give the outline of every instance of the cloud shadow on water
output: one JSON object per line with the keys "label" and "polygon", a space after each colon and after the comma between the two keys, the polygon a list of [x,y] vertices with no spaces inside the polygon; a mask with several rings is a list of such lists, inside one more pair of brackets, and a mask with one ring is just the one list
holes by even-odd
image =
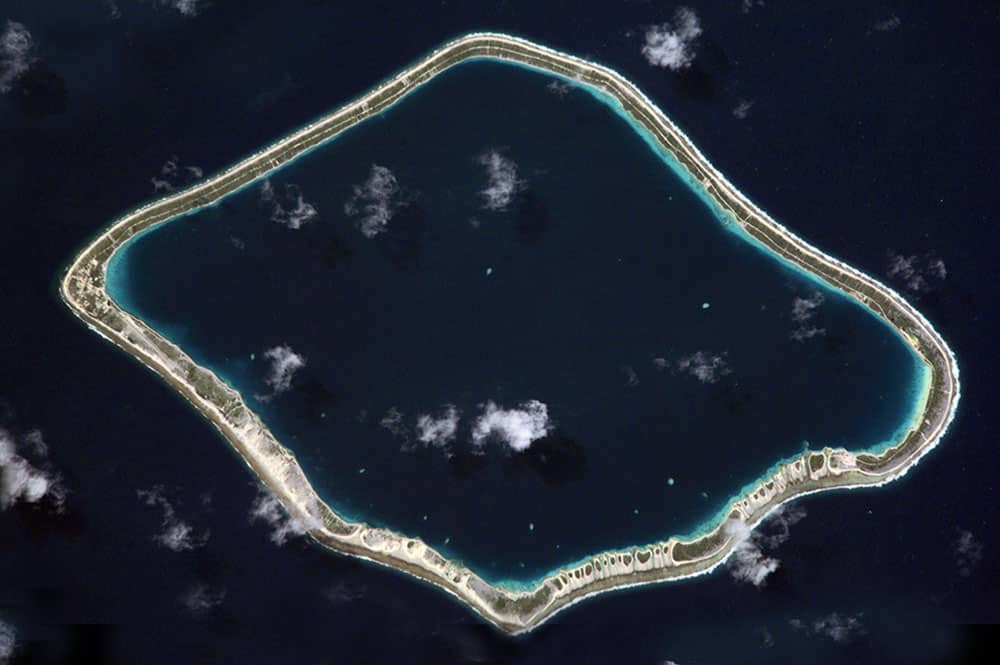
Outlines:
{"label": "cloud shadow on water", "polygon": [[13,93],[22,112],[32,117],[39,118],[65,113],[68,108],[68,90],[64,78],[43,65],[32,67],[18,79]]}
{"label": "cloud shadow on water", "polygon": [[513,226],[517,240],[522,243],[535,243],[542,239],[547,230],[551,227],[553,220],[545,201],[538,193],[531,189],[525,189],[518,197],[516,214]]}
{"label": "cloud shadow on water", "polygon": [[516,474],[526,472],[535,473],[547,486],[556,487],[580,480],[586,475],[588,464],[584,447],[571,437],[558,433],[553,433],[535,442],[525,451],[511,455],[505,462],[505,472]]}
{"label": "cloud shadow on water", "polygon": [[429,215],[425,209],[415,203],[398,210],[384,233],[376,239],[384,255],[394,268],[401,271],[413,270],[419,265],[429,234]]}

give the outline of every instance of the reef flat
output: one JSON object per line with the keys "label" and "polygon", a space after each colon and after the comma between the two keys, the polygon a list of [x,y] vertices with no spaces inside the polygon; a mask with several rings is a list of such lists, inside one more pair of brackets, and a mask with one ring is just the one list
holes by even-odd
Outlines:
{"label": "reef flat", "polygon": [[[725,525],[731,519],[755,526],[776,506],[803,494],[837,488],[879,485],[901,476],[940,440],[955,412],[960,392],[955,357],[932,325],[893,290],[804,242],[760,210],[719,173],[670,119],[626,79],[607,68],[512,36],[480,33],[449,42],[349,104],[317,120],[199,184],[128,213],[91,241],[68,267],[61,283],[61,297],[88,326],[159,374],[210,421],[293,516],[311,526],[310,537],[333,550],[376,562],[418,577],[454,595],[500,629],[513,633],[528,631],[567,606],[602,591],[693,576],[710,571],[724,561],[736,546]],[[892,327],[926,366],[926,378],[912,425],[902,438],[876,453],[827,448],[785,461],[729,505],[701,536],[689,539],[667,537],[659,542],[594,555],[536,581],[530,588],[516,590],[488,582],[459,562],[450,560],[417,538],[344,519],[321,500],[292,453],[279,442],[238,393],[141,320],[122,309],[107,293],[107,267],[112,255],[137,234],[213,204],[396,103],[414,89],[452,67],[475,58],[516,64],[569,80],[610,101],[654,147],[670,157],[690,183],[737,232],[778,259],[852,297]]]}

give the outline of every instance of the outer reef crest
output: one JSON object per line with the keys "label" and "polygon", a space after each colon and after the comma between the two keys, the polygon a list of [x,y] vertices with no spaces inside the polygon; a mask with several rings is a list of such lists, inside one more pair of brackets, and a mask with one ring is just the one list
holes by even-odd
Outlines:
{"label": "outer reef crest", "polygon": [[[330,549],[385,565],[420,578],[454,595],[498,628],[513,634],[531,630],[565,607],[602,591],[693,576],[708,572],[726,560],[737,544],[725,526],[732,519],[753,527],[779,505],[801,495],[832,489],[880,485],[900,477],[940,441],[955,413],[960,394],[959,373],[954,354],[930,323],[896,292],[867,275],[819,251],[761,211],[716,170],[671,120],[630,82],[609,68],[519,38],[495,33],[475,33],[448,42],[349,104],[311,123],[193,187],[145,205],[121,217],[87,244],[66,270],[60,285],[61,298],[86,325],[160,375],[214,425],[291,515],[311,525],[310,536]],[[488,59],[527,67],[575,82],[607,100],[704,195],[720,217],[751,242],[787,264],[854,298],[893,328],[926,366],[926,378],[912,425],[904,436],[879,452],[853,452],[840,448],[808,451],[773,468],[768,475],[736,499],[702,535],[689,540],[673,537],[646,545],[599,553],[551,574],[524,590],[488,583],[459,562],[449,560],[417,538],[342,518],[320,499],[292,453],[280,443],[234,389],[115,302],[106,290],[107,265],[114,254],[137,234],[213,204],[396,103],[414,89],[453,66],[472,59]]]}

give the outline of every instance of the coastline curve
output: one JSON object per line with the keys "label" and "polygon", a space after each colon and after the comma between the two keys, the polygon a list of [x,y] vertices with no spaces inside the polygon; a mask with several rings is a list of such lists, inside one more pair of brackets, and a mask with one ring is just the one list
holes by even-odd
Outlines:
{"label": "coastline curve", "polygon": [[[738,545],[725,528],[728,520],[738,520],[753,528],[780,505],[800,496],[840,488],[879,486],[902,476],[941,440],[955,414],[960,395],[959,372],[955,355],[931,324],[897,292],[868,275],[824,253],[791,232],[750,201],[720,173],[669,118],[633,84],[610,68],[520,38],[500,33],[473,33],[448,42],[354,100],[192,187],[141,206],[118,219],[89,242],[69,264],[60,281],[60,298],[88,327],[156,373],[208,419],[290,514],[310,526],[309,536],[327,548],[399,570],[450,593],[502,631],[514,634],[530,631],[569,606],[602,592],[706,574],[723,563]],[[704,531],[689,539],[676,535],[655,543],[602,552],[555,571],[524,589],[489,583],[459,562],[450,560],[419,539],[343,518],[319,497],[291,451],[282,445],[233,388],[113,300],[107,289],[107,268],[112,256],[138,234],[211,205],[336,137],[351,127],[389,108],[422,84],[456,65],[480,58],[522,66],[574,82],[597,96],[606,97],[652,147],[671,157],[671,166],[711,205],[721,219],[746,240],[790,266],[851,297],[892,328],[923,363],[925,379],[913,420],[901,438],[875,452],[830,448],[802,453],[771,468],[766,476],[730,502]]]}

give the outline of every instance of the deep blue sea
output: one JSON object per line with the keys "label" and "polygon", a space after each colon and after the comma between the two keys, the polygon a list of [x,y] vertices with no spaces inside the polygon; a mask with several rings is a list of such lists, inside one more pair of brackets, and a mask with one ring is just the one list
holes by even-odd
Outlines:
{"label": "deep blue sea", "polygon": [[[672,3],[582,7],[574,3],[199,3],[194,17],[158,1],[68,3],[11,1],[0,7],[0,31],[14,20],[32,35],[27,66],[0,96],[1,294],[7,313],[0,328],[0,425],[24,445],[36,428],[48,444],[44,465],[68,488],[62,513],[45,503],[0,508],[0,621],[17,633],[13,663],[111,662],[116,663],[945,663],[966,660],[985,634],[970,625],[999,621],[994,409],[995,247],[999,13],[989,4],[938,7],[878,2],[822,8],[739,2],[691,3],[700,27],[691,65],[678,73],[649,65],[641,52],[647,26],[677,21]],[[902,480],[881,489],[819,495],[798,502],[806,515],[762,553],[781,563],[761,588],[734,580],[728,569],[688,582],[620,592],[581,603],[522,639],[503,638],[445,595],[389,571],[333,555],[300,540],[274,545],[268,526],[247,518],[257,492],[252,476],[203,420],[145,369],[80,325],[57,299],[57,276],[77,248],[119,214],[155,196],[153,178],[183,187],[195,166],[208,175],[344,102],[448,38],[475,29],[506,30],[608,64],[643,88],[748,197],[809,241],[905,292],[957,350],[964,398],[946,440]],[[349,514],[423,536],[493,579],[527,579],[589,551],[693,530],[771,463],[808,445],[876,446],[907,418],[915,376],[911,357],[889,331],[861,309],[828,291],[809,322],[827,332],[795,342],[792,304],[818,288],[728,232],[618,115],[581,90],[556,95],[538,73],[477,62],[456,69],[390,110],[272,176],[280,196],[294,184],[319,214],[297,231],[272,222],[257,186],[141,238],[124,253],[115,287],[120,298],[249,396],[266,393],[264,349],[286,343],[308,359],[289,391],[254,406],[299,455],[324,497]],[[531,398],[547,403],[555,432],[520,456],[493,441],[474,456],[467,426],[486,400],[512,407]],[[384,234],[368,240],[342,209],[375,163],[392,169],[405,198]],[[378,422],[394,407],[408,424],[451,403],[464,414],[452,453],[404,446]],[[505,212],[482,210],[485,169],[476,158],[492,149],[515,162],[525,185]],[[155,541],[164,515],[135,494],[161,486],[176,516],[209,538],[191,551],[173,552]],[[675,365],[697,351],[721,355],[730,372],[704,384]],[[201,587],[212,607],[193,611],[182,600]]]}

